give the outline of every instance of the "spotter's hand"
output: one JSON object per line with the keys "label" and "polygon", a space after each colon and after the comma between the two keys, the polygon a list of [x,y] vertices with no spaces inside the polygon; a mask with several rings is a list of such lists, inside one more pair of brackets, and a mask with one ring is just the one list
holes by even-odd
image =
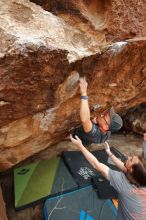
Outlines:
{"label": "spotter's hand", "polygon": [[82,145],[82,141],[80,140],[78,136],[74,136],[76,137],[74,139],[73,137],[70,133],[70,139],[72,142],[73,143],[78,147],[80,147]]}
{"label": "spotter's hand", "polygon": [[111,154],[110,147],[108,143],[106,141],[105,144],[105,149],[108,155]]}

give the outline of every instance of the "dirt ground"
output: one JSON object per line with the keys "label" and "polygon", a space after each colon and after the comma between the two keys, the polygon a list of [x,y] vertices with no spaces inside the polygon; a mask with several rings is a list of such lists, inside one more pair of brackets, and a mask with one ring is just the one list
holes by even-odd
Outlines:
{"label": "dirt ground", "polygon": [[[43,203],[41,203],[33,207],[28,208],[20,211],[15,211],[14,206],[14,201],[13,180],[13,171],[14,167],[6,172],[0,174],[0,180],[3,192],[4,199],[6,204],[7,211],[7,215],[9,220],[43,220]],[[142,147],[143,137],[138,135],[132,134],[125,135],[121,134],[117,134],[112,136],[112,138],[108,141],[111,147],[112,146],[117,147],[121,152],[127,155],[130,154],[134,154],[138,155],[142,153]],[[52,158],[53,156],[60,155],[62,151],[67,150],[76,150],[75,146],[69,141],[64,141],[45,150],[31,157],[17,165],[17,167],[33,162]],[[92,150],[97,150],[103,148],[103,145],[92,144],[89,148],[92,152]]]}

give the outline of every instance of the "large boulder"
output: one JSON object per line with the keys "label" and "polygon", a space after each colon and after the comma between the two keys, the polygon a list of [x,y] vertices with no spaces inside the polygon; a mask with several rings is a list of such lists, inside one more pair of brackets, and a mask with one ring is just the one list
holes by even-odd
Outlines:
{"label": "large boulder", "polygon": [[8,220],[7,216],[5,203],[3,197],[1,186],[0,184],[0,216],[1,220]]}
{"label": "large boulder", "polygon": [[112,43],[105,40],[105,34],[93,32],[84,31],[74,25],[69,24],[61,18],[56,16],[27,0],[0,0],[0,7],[1,46],[0,55],[0,148],[0,171],[5,170],[34,154],[64,139],[70,132],[74,128],[79,124],[79,118],[80,96],[78,86],[78,80],[80,76],[86,76],[88,83],[88,88],[89,102],[91,107],[98,102],[104,109],[112,105],[121,114],[129,109],[146,101],[146,38],[131,39],[124,41]]}
{"label": "large boulder", "polygon": [[135,37],[141,37],[146,35],[146,0],[134,0],[136,1],[131,0],[127,1],[111,0],[77,0],[79,1],[71,0],[61,0],[63,1],[57,0],[30,0],[42,6],[45,10],[49,11],[58,16],[62,18],[67,22],[72,25],[84,31],[95,33],[97,37],[99,33],[105,35],[105,39],[108,41],[116,41],[123,40]]}

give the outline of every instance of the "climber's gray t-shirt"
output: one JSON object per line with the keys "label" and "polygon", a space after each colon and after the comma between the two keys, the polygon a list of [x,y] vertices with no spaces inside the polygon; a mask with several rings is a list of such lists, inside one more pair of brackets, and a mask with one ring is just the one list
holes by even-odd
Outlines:
{"label": "climber's gray t-shirt", "polygon": [[131,185],[123,172],[120,172],[109,169],[108,179],[109,179],[111,185],[117,190],[118,194],[119,203],[117,220],[146,220],[146,187],[139,187],[139,188],[132,184]]}
{"label": "climber's gray t-shirt", "polygon": [[110,137],[111,133],[109,130],[107,133],[103,133],[99,128],[97,124],[92,123],[92,128],[90,132],[84,132],[83,126],[81,126],[75,129],[75,131],[73,135],[75,136],[76,134],[82,141],[83,145],[86,145],[94,143],[102,143],[104,142]]}

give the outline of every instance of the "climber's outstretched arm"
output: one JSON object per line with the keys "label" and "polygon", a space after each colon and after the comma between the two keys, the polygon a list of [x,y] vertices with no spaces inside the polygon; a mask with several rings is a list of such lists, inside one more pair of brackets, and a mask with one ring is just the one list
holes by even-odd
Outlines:
{"label": "climber's outstretched arm", "polygon": [[80,119],[83,126],[84,131],[87,132],[91,131],[92,127],[92,123],[90,119],[90,111],[88,102],[87,89],[87,85],[88,85],[85,79],[86,78],[80,78],[80,84],[79,82],[80,87],[81,99],[80,114]]}

